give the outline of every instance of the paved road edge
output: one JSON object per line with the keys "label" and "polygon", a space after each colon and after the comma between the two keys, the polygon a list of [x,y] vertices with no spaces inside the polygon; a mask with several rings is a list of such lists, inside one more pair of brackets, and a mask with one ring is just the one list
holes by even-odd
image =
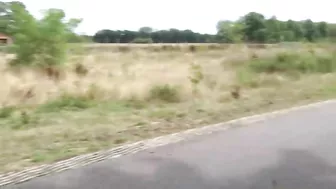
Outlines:
{"label": "paved road edge", "polygon": [[145,140],[130,144],[125,145],[107,150],[78,156],[51,164],[48,164],[30,168],[17,172],[12,172],[0,175],[0,187],[7,185],[18,184],[30,180],[34,178],[75,168],[84,166],[93,163],[108,159],[116,158],[121,156],[138,152],[143,150],[157,147],[189,139],[196,136],[208,134],[229,129],[238,125],[245,125],[261,121],[283,114],[299,110],[307,109],[332,103],[336,103],[336,99],[323,101],[306,105],[294,107],[266,113],[240,118],[226,122],[205,126],[204,127],[187,130],[181,132]]}

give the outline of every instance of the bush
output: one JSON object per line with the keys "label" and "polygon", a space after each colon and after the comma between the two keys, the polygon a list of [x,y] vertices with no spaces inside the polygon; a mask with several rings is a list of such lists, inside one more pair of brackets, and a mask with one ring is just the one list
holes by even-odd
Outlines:
{"label": "bush", "polygon": [[119,52],[124,52],[124,53],[132,51],[130,50],[132,49],[128,46],[119,46],[118,48]]}
{"label": "bush", "polygon": [[163,85],[160,85],[152,87],[150,91],[150,95],[149,96],[150,100],[156,100],[170,103],[179,102],[180,100],[180,95],[178,91],[177,87],[171,86],[167,84]]}
{"label": "bush", "polygon": [[88,71],[88,70],[83,64],[79,63],[78,62],[75,66],[74,70],[77,75],[79,76],[83,76],[87,75]]}
{"label": "bush", "polygon": [[191,52],[195,52],[196,50],[196,46],[195,45],[191,45],[190,47],[189,45],[189,51]]}

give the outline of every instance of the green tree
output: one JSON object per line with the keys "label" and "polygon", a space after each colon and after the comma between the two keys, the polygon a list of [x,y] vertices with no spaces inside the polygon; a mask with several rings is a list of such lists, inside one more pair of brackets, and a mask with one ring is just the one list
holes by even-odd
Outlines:
{"label": "green tree", "polygon": [[301,23],[293,21],[294,20],[288,20],[286,23],[286,29],[293,32],[294,34],[294,40],[299,41],[303,39],[304,37],[304,31]]}
{"label": "green tree", "polygon": [[12,13],[11,6],[19,6],[25,9],[25,5],[21,2],[17,1],[4,2],[0,1],[0,32],[6,34],[10,34],[9,28],[9,24],[10,25],[12,21],[13,23],[13,18]]}
{"label": "green tree", "polygon": [[153,29],[150,27],[144,26],[146,27],[141,27],[139,30],[140,33],[145,33],[149,34],[153,32]]}
{"label": "green tree", "polygon": [[8,6],[6,2],[0,2],[0,32],[3,33],[7,33],[7,28],[9,20]]}
{"label": "green tree", "polygon": [[289,30],[284,30],[286,31],[281,31],[281,41],[296,41],[295,34],[293,31]]}
{"label": "green tree", "polygon": [[326,22],[321,22],[317,23],[317,28],[318,32],[320,35],[320,37],[325,38],[328,36],[328,27]]}
{"label": "green tree", "polygon": [[34,61],[36,52],[38,54],[39,45],[36,41],[38,36],[38,28],[36,19],[23,7],[13,3],[10,7],[11,13],[11,21],[8,27],[8,31],[12,34],[15,39],[14,42],[13,50],[16,55],[16,59],[11,63],[16,64],[30,64]]}
{"label": "green tree", "polygon": [[255,12],[251,12],[249,13],[243,17],[243,22],[245,26],[244,29],[244,34],[246,37],[248,41],[261,42],[266,42],[264,41],[259,41],[267,39],[267,37],[261,35],[266,35],[267,33],[265,29],[266,28],[265,17],[261,14]]}
{"label": "green tree", "polygon": [[336,24],[328,24],[327,28],[328,34],[328,38],[334,42],[336,42]]}
{"label": "green tree", "polygon": [[314,42],[319,36],[319,34],[317,28],[316,29],[314,22],[313,24],[312,20],[308,19],[303,22],[304,33],[304,37],[310,42]]}
{"label": "green tree", "polygon": [[279,42],[281,39],[281,25],[280,21],[278,21],[276,17],[271,17],[273,18],[268,19],[265,24],[267,29],[267,34],[266,32],[267,37],[267,41],[270,42]]}
{"label": "green tree", "polygon": [[228,43],[232,43],[241,42],[243,39],[243,25],[239,22],[223,21],[219,21],[217,25],[217,33],[218,39],[222,42]]}
{"label": "green tree", "polygon": [[11,15],[13,19],[9,26],[10,30],[14,37],[14,43],[13,50],[16,55],[16,59],[11,63],[15,65],[28,65],[51,66],[58,65],[64,62],[64,60],[67,50],[67,43],[73,32],[73,31],[81,21],[80,19],[71,19],[67,22],[64,21],[65,13],[59,9],[49,9],[44,12],[44,17],[40,20],[38,20],[31,15],[24,7],[18,4],[12,4],[10,7],[12,13]]}

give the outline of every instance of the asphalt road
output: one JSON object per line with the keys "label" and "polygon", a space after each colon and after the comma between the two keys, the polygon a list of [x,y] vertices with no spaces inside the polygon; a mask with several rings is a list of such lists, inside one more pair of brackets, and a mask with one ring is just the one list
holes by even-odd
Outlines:
{"label": "asphalt road", "polygon": [[36,189],[336,189],[336,104],[329,104],[319,108],[312,108],[308,110],[302,110],[265,121],[253,124],[246,127],[241,127],[205,136],[201,136],[191,140],[146,151],[94,164],[81,168],[64,172],[59,174],[38,178],[22,184],[5,188]]}

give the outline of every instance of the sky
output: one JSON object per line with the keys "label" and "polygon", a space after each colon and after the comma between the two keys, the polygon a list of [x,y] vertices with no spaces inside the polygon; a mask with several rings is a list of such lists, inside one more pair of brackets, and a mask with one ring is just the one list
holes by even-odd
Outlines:
{"label": "sky", "polygon": [[216,33],[216,25],[219,20],[235,20],[249,12],[258,12],[264,14],[267,18],[275,15],[278,19],[283,20],[293,19],[294,20],[302,20],[310,18],[314,21],[326,21],[336,23],[336,18],[335,9],[336,1],[330,0],[313,0],[309,1],[299,0],[96,0],[92,1],[76,0],[20,0],[25,4],[27,8],[34,16],[39,17],[41,10],[51,8],[59,8],[64,10],[68,18],[81,18],[84,20],[75,32],[92,35],[99,30],[103,29],[120,30],[137,30],[141,27],[148,26],[158,30],[163,29],[175,28],[180,29],[190,29],[196,32],[213,34]]}

